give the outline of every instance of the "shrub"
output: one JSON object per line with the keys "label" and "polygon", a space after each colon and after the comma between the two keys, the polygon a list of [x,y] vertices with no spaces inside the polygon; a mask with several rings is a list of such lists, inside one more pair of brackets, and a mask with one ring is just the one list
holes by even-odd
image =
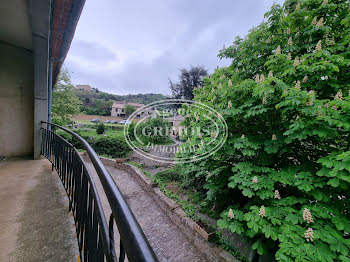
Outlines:
{"label": "shrub", "polygon": [[[204,79],[204,87],[194,91],[196,100],[214,108],[225,118],[229,129],[229,136],[224,146],[213,155],[203,161],[183,166],[184,175],[201,181],[208,199],[220,208],[222,219],[217,222],[219,226],[252,239],[254,248],[258,253],[273,252],[278,261],[350,261],[349,219],[350,203],[350,142],[349,138],[350,124],[350,47],[350,25],[349,2],[338,0],[287,0],[283,6],[275,5],[266,15],[267,21],[250,31],[247,39],[236,38],[234,44],[220,52],[220,56],[233,59],[232,65],[226,68],[217,69],[210,77]],[[185,121],[186,126],[203,127],[206,123],[205,118],[195,121],[198,111],[194,108]],[[195,135],[188,138],[198,144],[202,138]]]}
{"label": "shrub", "polygon": [[157,173],[154,177],[154,179],[160,179],[160,180],[165,182],[174,181],[179,181],[181,180],[181,176],[180,169],[178,165],[175,165],[175,166],[169,169],[164,170]]}
{"label": "shrub", "polygon": [[171,141],[170,136],[171,125],[169,121],[159,117],[150,119],[145,122],[138,124],[133,124],[135,123],[130,124],[128,131],[129,136],[131,139],[135,139],[135,128],[136,130],[136,134],[139,139],[145,144],[152,143],[156,144],[160,144],[167,143]]}
{"label": "shrub", "polygon": [[98,133],[99,135],[104,133],[105,131],[105,125],[102,123],[100,123],[97,127],[96,131],[97,135]]}
{"label": "shrub", "polygon": [[95,140],[92,144],[92,146],[96,152],[98,154],[102,154],[110,156],[114,158],[122,158],[127,157],[131,150],[123,138],[113,137],[103,137],[103,136],[95,139]]}

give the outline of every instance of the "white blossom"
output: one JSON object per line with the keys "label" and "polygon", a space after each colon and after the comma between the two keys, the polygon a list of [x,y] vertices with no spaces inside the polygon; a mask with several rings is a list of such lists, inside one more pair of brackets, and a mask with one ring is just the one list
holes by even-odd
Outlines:
{"label": "white blossom", "polygon": [[264,74],[261,74],[260,78],[260,82],[261,84],[264,80],[265,82],[265,78]]}
{"label": "white blossom", "polygon": [[274,134],[273,134],[271,139],[274,141],[276,141],[277,140],[277,136]]}
{"label": "white blossom", "polygon": [[293,41],[291,35],[288,40],[288,46],[292,46],[293,45]]}
{"label": "white blossom", "polygon": [[228,83],[228,86],[232,86],[232,80],[230,79]]}
{"label": "white blossom", "polygon": [[274,193],[274,198],[277,199],[281,199],[280,195],[278,190],[275,190]]}
{"label": "white blossom", "polygon": [[316,26],[320,27],[324,25],[323,24],[324,19],[322,16],[318,22],[317,22]]}
{"label": "white blossom", "polygon": [[233,213],[233,211],[230,207],[228,214],[228,216],[231,220],[232,219],[235,217]]}
{"label": "white blossom", "polygon": [[305,208],[303,211],[303,220],[307,222],[308,223],[312,223],[314,222],[313,218],[309,209]]}
{"label": "white blossom", "polygon": [[313,234],[313,230],[312,228],[308,228],[304,235],[308,243],[309,242],[311,241],[312,242],[314,238]]}
{"label": "white blossom", "polygon": [[312,106],[313,105],[313,101],[311,97],[309,100],[308,98],[308,101],[306,103],[307,106]]}
{"label": "white blossom", "polygon": [[319,40],[316,46],[316,51],[321,51],[322,49],[322,40]]}
{"label": "white blossom", "polygon": [[264,205],[262,205],[259,211],[260,218],[261,217],[265,217],[266,215],[266,211]]}
{"label": "white blossom", "polygon": [[340,88],[339,90],[336,95],[335,94],[334,100],[342,100],[343,96],[342,91]]}
{"label": "white blossom", "polygon": [[312,21],[312,25],[316,25],[317,23],[317,17],[316,15]]}
{"label": "white blossom", "polygon": [[269,78],[273,77],[273,71],[269,71],[268,75],[268,79]]}
{"label": "white blossom", "polygon": [[257,182],[258,184],[258,180],[257,176],[254,176],[252,180],[252,182],[256,184]]}
{"label": "white blossom", "polygon": [[231,99],[228,103],[228,108],[232,108],[232,104]]}
{"label": "white blossom", "polygon": [[255,81],[258,83],[260,83],[260,77],[258,73],[255,78]]}
{"label": "white blossom", "polygon": [[293,65],[295,67],[299,65],[300,63],[298,55],[297,57],[295,57]]}
{"label": "white blossom", "polygon": [[275,55],[280,55],[281,53],[281,49],[280,44],[275,51]]}

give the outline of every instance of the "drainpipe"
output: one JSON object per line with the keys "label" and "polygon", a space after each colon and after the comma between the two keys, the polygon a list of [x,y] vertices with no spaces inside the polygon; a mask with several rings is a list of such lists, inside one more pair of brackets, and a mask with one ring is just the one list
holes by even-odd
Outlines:
{"label": "drainpipe", "polygon": [[[49,66],[48,83],[48,122],[52,122],[52,84],[53,68],[54,58],[50,57],[49,62]],[[51,131],[51,126],[49,123],[47,127],[49,131],[50,129]]]}

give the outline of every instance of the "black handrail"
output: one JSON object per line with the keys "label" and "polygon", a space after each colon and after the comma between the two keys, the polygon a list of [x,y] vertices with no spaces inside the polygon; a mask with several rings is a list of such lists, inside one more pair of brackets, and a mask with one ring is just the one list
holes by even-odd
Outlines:
{"label": "black handrail", "polygon": [[[124,249],[130,262],[154,262],[158,261],[156,256],[153,251],[142,230],[131,210],[112,177],[91,146],[81,137],[75,133],[65,128],[55,124],[43,121],[41,122],[56,127],[70,134],[81,143],[89,156],[95,168],[104,190],[111,208],[112,212],[110,220],[110,236],[113,229],[113,219],[115,220],[120,236],[121,244],[120,242],[121,253],[120,258],[122,262]],[[114,239],[110,239],[110,246],[114,243]]]}
{"label": "black handrail", "polygon": [[41,153],[52,163],[52,167],[56,169],[68,196],[69,200],[69,209],[73,214],[76,227],[79,250],[80,255],[84,261],[116,261],[114,247],[112,248],[106,220],[98,194],[90,173],[85,164],[81,156],[74,146],[57,134],[50,130],[42,128],[42,134]]}

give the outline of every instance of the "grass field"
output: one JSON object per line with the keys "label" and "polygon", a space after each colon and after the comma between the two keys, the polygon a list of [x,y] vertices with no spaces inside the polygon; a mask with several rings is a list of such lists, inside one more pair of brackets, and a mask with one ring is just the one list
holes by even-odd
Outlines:
{"label": "grass field", "polygon": [[[94,126],[95,125],[99,125],[97,124],[102,123],[100,122],[98,123],[94,123],[88,120],[74,120],[75,123],[79,124],[90,125]],[[117,126],[124,127],[124,125],[120,124],[116,124],[104,123],[102,122],[106,127],[107,126]]]}

